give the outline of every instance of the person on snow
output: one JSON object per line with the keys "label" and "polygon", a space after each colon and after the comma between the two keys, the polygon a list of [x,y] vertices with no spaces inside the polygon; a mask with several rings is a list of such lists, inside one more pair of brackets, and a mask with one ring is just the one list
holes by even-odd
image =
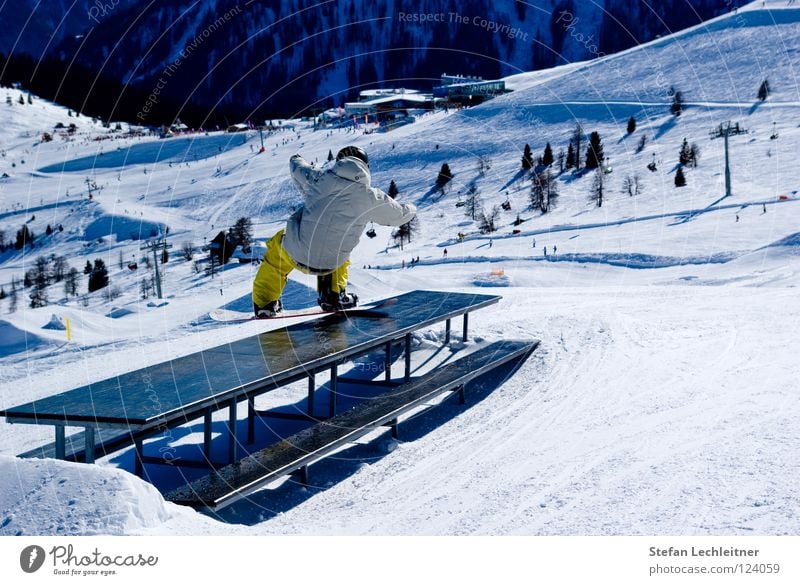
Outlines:
{"label": "person on snow", "polygon": [[288,220],[286,226],[268,241],[267,249],[254,281],[252,297],[256,318],[274,317],[281,309],[280,297],[292,270],[297,269],[307,274],[317,275],[318,302],[324,311],[343,310],[357,305],[357,295],[345,291],[348,280],[349,257],[368,224],[372,222],[387,226],[400,226],[409,222],[417,213],[414,204],[400,204],[379,189],[372,187],[368,156],[364,150],[356,146],[347,146],[338,152],[335,163],[319,169],[309,164],[299,154],[290,158],[290,173],[296,185],[303,195],[304,203]]}

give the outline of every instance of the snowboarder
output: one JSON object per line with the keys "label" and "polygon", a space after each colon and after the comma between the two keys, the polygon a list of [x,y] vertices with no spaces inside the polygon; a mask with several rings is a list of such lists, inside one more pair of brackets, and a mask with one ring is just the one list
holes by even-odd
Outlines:
{"label": "snowboarder", "polygon": [[288,220],[286,226],[268,241],[267,249],[254,281],[252,297],[255,315],[259,318],[274,317],[281,309],[280,297],[290,272],[295,269],[317,276],[318,302],[323,311],[340,310],[357,306],[357,295],[345,291],[348,277],[349,257],[369,222],[390,226],[400,226],[409,222],[417,213],[414,204],[401,204],[390,198],[380,189],[372,187],[367,153],[357,146],[348,146],[339,151],[335,162],[322,168],[315,168],[297,154],[290,158],[290,172],[293,180],[303,195],[304,203]]}
{"label": "snowboarder", "polygon": [[446,258],[448,253],[447,249],[444,249],[443,253],[443,257]]}

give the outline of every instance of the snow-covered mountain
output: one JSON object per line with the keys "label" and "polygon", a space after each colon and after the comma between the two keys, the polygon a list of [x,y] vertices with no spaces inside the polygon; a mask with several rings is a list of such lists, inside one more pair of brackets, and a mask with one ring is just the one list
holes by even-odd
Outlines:
{"label": "snow-covered mountain", "polygon": [[[0,53],[25,50],[39,57],[43,52],[70,65],[82,65],[144,93],[145,97],[158,84],[161,98],[152,116],[173,119],[180,104],[190,103],[212,113],[216,110],[257,119],[340,105],[367,84],[388,82],[428,90],[443,72],[477,75],[490,78],[582,60],[623,49],[692,25],[731,8],[731,0],[669,0],[653,3],[625,0],[586,2],[543,0],[512,2],[432,0],[328,1],[310,5],[294,0],[242,3],[232,0],[174,0],[148,3],[77,3],[66,7],[61,1],[2,5],[0,17],[29,23],[19,35],[15,26],[0,39]],[[123,98],[112,115],[132,118],[140,109]],[[69,81],[76,73],[64,73],[67,83],[59,88],[61,92],[85,94],[85,84],[73,88]],[[76,15],[84,15],[85,30],[76,31]],[[59,13],[70,16],[63,22],[52,22]],[[54,30],[49,40],[46,29]]]}
{"label": "snow-covered mountain", "polygon": [[[473,340],[438,350],[444,328],[415,339],[416,354],[428,368],[483,343],[504,338],[541,338],[541,348],[510,378],[466,408],[444,403],[437,413],[406,422],[406,441],[359,444],[343,454],[353,465],[319,464],[309,490],[287,482],[228,509],[219,521],[164,503],[159,494],[133,477],[130,451],[93,467],[12,457],[51,439],[49,430],[0,422],[0,533],[487,534],[797,534],[799,414],[795,336],[800,323],[797,288],[800,283],[800,173],[794,160],[800,144],[800,88],[796,85],[800,32],[800,8],[760,1],[725,16],[611,56],[507,77],[513,92],[471,109],[436,111],[392,132],[356,133],[339,128],[317,130],[302,120],[286,121],[261,144],[258,132],[193,134],[164,139],[115,131],[34,96],[30,105],[19,90],[3,89],[12,105],[0,104],[0,231],[8,243],[23,226],[36,234],[34,247],[0,253],[0,285],[7,296],[10,283],[53,253],[78,270],[100,258],[109,269],[110,287],[88,294],[82,275],[77,296],[66,295],[62,283],[48,286],[46,307],[29,308],[31,288],[19,290],[15,311],[8,296],[0,301],[0,409],[263,331],[266,323],[221,326],[205,317],[211,308],[248,308],[254,267],[232,263],[213,278],[178,254],[185,241],[199,248],[241,216],[252,216],[259,241],[278,230],[300,198],[288,176],[288,158],[297,151],[316,163],[351,142],[369,150],[374,185],[398,184],[401,198],[419,206],[420,230],[401,251],[388,228],[376,227],[377,238],[364,238],[354,253],[350,287],[365,301],[413,289],[487,290],[504,296],[498,307],[473,313]],[[602,137],[608,174],[554,169],[560,196],[546,215],[529,208],[531,181],[519,169],[525,143],[539,156],[547,144],[564,151],[577,123]],[[151,273],[142,263],[141,240],[165,231],[174,247],[162,274],[167,299],[141,298]],[[487,212],[499,207],[498,231],[484,234],[459,205],[473,189]],[[291,308],[314,304],[314,279],[293,273],[284,301]],[[748,132],[729,138],[733,194],[725,198],[723,141],[710,136],[729,120]],[[674,186],[683,139],[699,147],[699,164],[683,166],[688,185]],[[445,161],[455,176],[444,195],[432,188]],[[153,468],[155,487],[168,490],[177,478]],[[671,87],[686,100],[680,117],[671,114]],[[603,177],[604,204],[589,199],[596,177]],[[632,197],[622,187],[638,175],[641,191]],[[756,96],[764,79],[772,88],[765,101]],[[71,320],[71,340],[58,323]]]}

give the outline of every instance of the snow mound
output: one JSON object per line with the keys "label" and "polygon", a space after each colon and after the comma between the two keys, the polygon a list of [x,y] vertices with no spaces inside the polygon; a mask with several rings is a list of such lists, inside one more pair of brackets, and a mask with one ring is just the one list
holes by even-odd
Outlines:
{"label": "snow mound", "polygon": [[800,247],[800,232],[790,235],[769,245],[771,247]]}
{"label": "snow mound", "polygon": [[176,510],[164,500],[153,486],[130,474],[116,469],[47,459],[22,459],[0,455],[0,535],[90,535],[105,534],[118,535],[155,527],[171,519]]}
{"label": "snow mound", "polygon": [[48,323],[43,326],[42,325],[42,329],[63,331],[67,329],[63,319],[59,316],[53,313]]}
{"label": "snow mound", "polygon": [[474,286],[481,287],[506,287],[511,286],[511,279],[506,275],[504,270],[494,270],[488,273],[479,275],[474,278],[472,282]]}
{"label": "snow mound", "polygon": [[164,234],[164,226],[154,222],[124,216],[104,215],[94,220],[85,230],[84,237],[88,240],[96,240],[103,238],[115,237],[117,241],[129,240],[141,240]]}
{"label": "snow mound", "polygon": [[49,342],[42,338],[24,330],[18,328],[6,321],[0,319],[0,356],[9,356],[17,353],[35,350],[45,346],[49,345]]}
{"label": "snow mound", "polygon": [[117,307],[113,307],[109,312],[105,314],[106,317],[114,319],[118,319],[120,318],[135,313],[131,309]]}

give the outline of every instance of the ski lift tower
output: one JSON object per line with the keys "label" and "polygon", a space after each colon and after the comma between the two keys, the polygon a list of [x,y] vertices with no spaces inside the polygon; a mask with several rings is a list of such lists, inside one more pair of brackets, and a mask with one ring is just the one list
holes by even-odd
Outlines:
{"label": "ski lift tower", "polygon": [[172,245],[167,243],[165,237],[161,237],[146,242],[140,246],[140,250],[152,250],[154,259],[155,281],[157,296],[159,299],[163,299],[162,292],[161,279],[159,267],[159,261],[158,252],[161,251],[172,248]]}
{"label": "ski lift tower", "polygon": [[725,197],[729,197],[732,193],[731,188],[731,180],[729,156],[729,148],[728,146],[729,136],[744,134],[749,132],[740,126],[738,122],[733,125],[729,120],[726,124],[720,124],[717,129],[710,132],[710,139],[724,138],[725,164],[725,180],[726,188]]}

